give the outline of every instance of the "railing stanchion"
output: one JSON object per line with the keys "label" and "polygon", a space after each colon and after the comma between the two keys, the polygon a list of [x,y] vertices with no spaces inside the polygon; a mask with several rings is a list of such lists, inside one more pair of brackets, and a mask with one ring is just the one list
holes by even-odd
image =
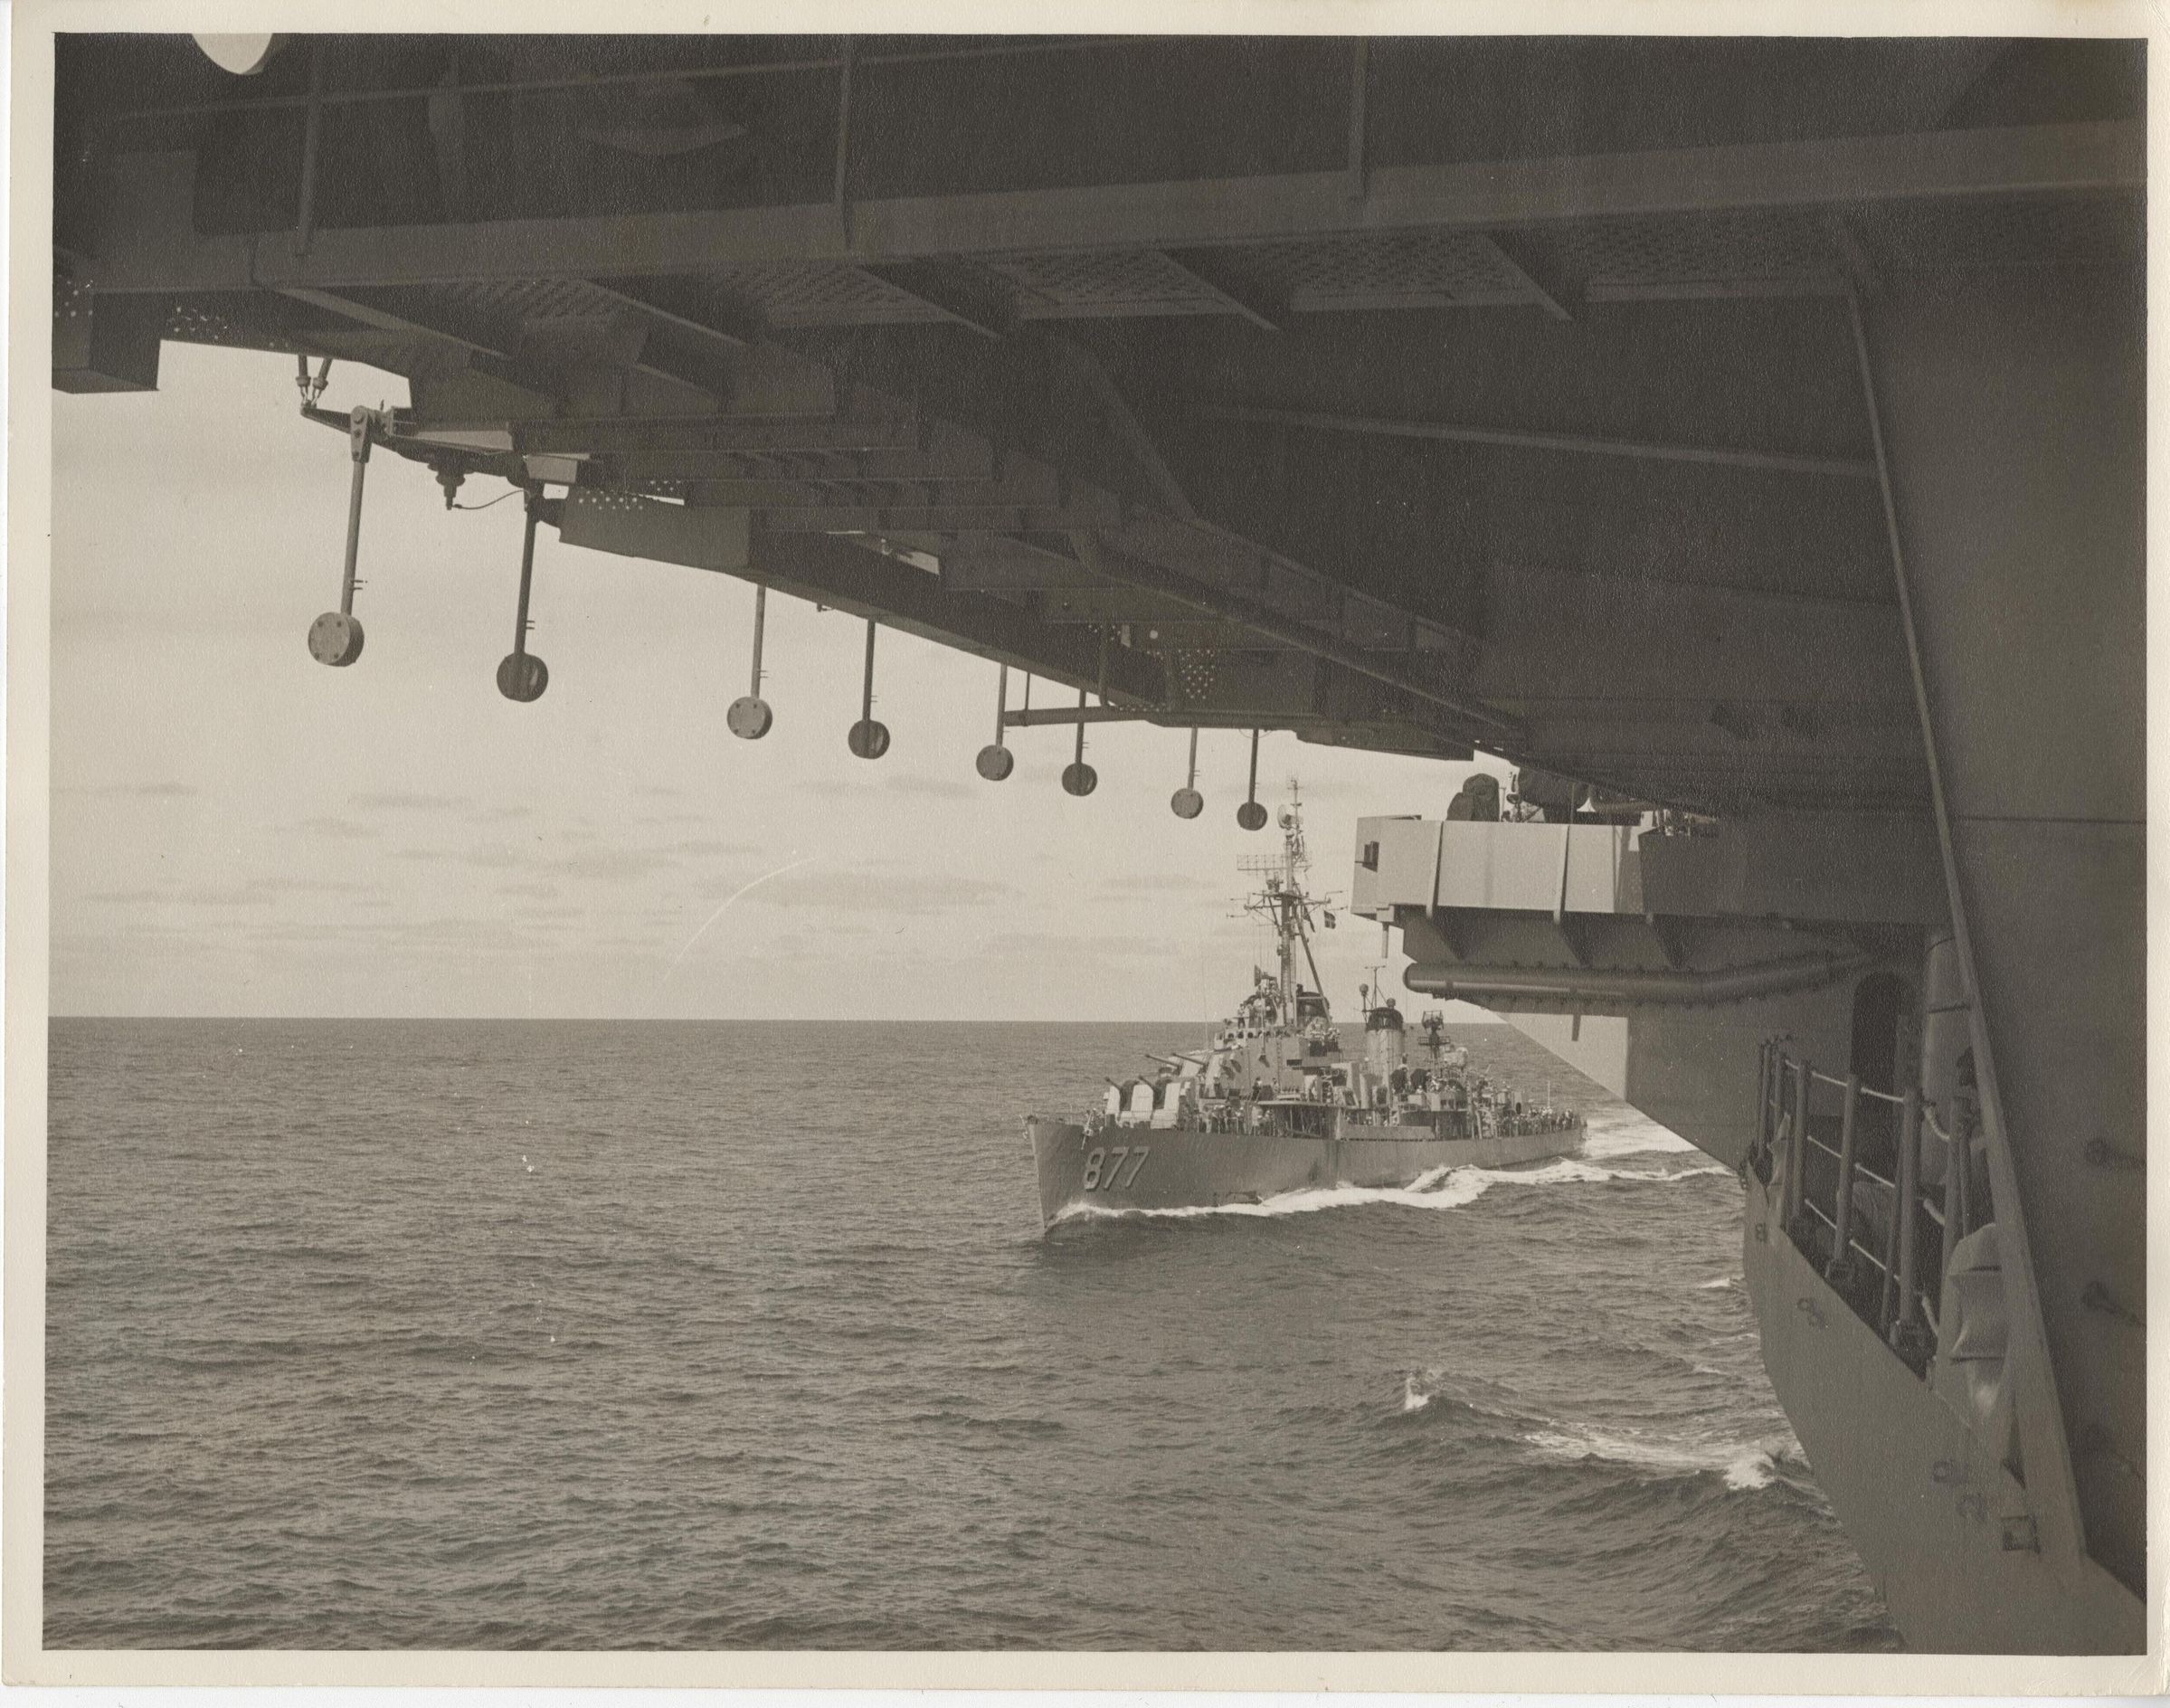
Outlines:
{"label": "railing stanchion", "polygon": [[1896,1248],[1899,1276],[1897,1311],[1890,1333],[1895,1347],[1918,1319],[1917,1253],[1919,1214],[1919,1149],[1922,1105],[1919,1087],[1909,1086],[1902,1110],[1897,1174]]}
{"label": "railing stanchion", "polygon": [[1971,1231],[1976,1221],[1969,1157],[1971,1136],[1955,1113],[1953,1119],[1956,1130],[1947,1134],[1947,1178],[1953,1188],[1947,1194],[1946,1239],[1949,1245]]}
{"label": "railing stanchion", "polygon": [[1774,1042],[1767,1038],[1759,1047],[1756,1145],[1758,1152],[1767,1151],[1772,1141],[1772,1126],[1770,1101],[1771,1068]]}
{"label": "railing stanchion", "polygon": [[1811,1068],[1805,1058],[1794,1063],[1793,1133],[1788,1155],[1788,1173],[1786,1198],[1786,1223],[1788,1229],[1801,1213],[1805,1200],[1806,1153],[1809,1130],[1809,1107],[1811,1093]]}
{"label": "railing stanchion", "polygon": [[1898,1286],[1897,1254],[1900,1222],[1903,1214],[1902,1203],[1894,1182],[1891,1210],[1884,1230],[1882,1282],[1881,1286],[1877,1324],[1878,1332],[1889,1342],[1895,1325]]}
{"label": "railing stanchion", "polygon": [[1858,1074],[1850,1074],[1845,1084],[1837,1180],[1833,1218],[1834,1250],[1826,1269],[1827,1277],[1837,1281],[1851,1268],[1852,1185],[1854,1172],[1858,1106],[1862,1091]]}

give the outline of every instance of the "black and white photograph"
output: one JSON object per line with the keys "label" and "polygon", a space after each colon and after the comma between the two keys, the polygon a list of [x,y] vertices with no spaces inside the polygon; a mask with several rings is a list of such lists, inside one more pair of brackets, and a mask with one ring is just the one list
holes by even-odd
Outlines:
{"label": "black and white photograph", "polygon": [[1999,1691],[2160,1689],[2162,1616],[2148,1598],[2148,14],[2113,6],[2019,31],[1949,11],[1839,26],[1629,8],[1481,29],[1482,11],[942,14],[613,8],[301,12],[245,34],[218,7],[41,3],[16,9],[8,599],[7,1676],[16,1683],[212,1682],[221,1659],[288,1657],[278,1681],[432,1682],[425,1656],[504,1656],[505,1681],[621,1683],[645,1656],[710,1665],[678,1682],[838,1681],[855,1655],[878,1682],[1340,1686],[1469,1689],[1478,1657],[1663,1663],[1790,1656],[1750,1688],[1900,1688],[1918,1657],[2010,1657],[1966,1675]]}

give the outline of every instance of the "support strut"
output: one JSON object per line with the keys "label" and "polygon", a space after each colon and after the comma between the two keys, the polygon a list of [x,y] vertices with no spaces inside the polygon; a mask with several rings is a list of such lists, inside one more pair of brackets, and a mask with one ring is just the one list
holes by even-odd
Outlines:
{"label": "support strut", "polygon": [[880,758],[889,749],[890,734],[886,725],[872,718],[873,681],[877,619],[867,619],[867,629],[861,717],[852,727],[848,735],[848,746],[856,756],[870,760]]}
{"label": "support strut", "polygon": [[755,583],[752,647],[751,683],[747,694],[735,699],[726,711],[726,726],[735,736],[750,740],[761,739],[772,726],[772,709],[761,695],[766,593],[765,583]]}
{"label": "support strut", "polygon": [[1171,810],[1180,820],[1195,820],[1202,813],[1204,802],[1201,795],[1196,788],[1199,729],[1195,725],[1189,731],[1189,759],[1186,784],[1172,794],[1170,801]]}
{"label": "support strut", "polygon": [[1004,744],[1008,666],[1001,663],[999,667],[997,703],[994,742],[981,749],[975,759],[976,769],[981,777],[991,782],[1000,782],[1009,778],[1014,767],[1014,756]]}
{"label": "support strut", "polygon": [[1268,819],[1267,810],[1256,800],[1256,782],[1261,731],[1255,727],[1251,735],[1249,771],[1246,799],[1237,809],[1237,818],[1239,827],[1247,831],[1256,831],[1264,828]]}
{"label": "support strut", "polygon": [[323,613],[313,622],[307,639],[310,652],[320,663],[334,667],[350,666],[361,654],[365,640],[361,624],[353,615],[354,594],[357,586],[358,546],[365,474],[372,441],[374,419],[369,411],[357,406],[350,414],[348,426],[352,472],[339,611]]}
{"label": "support strut", "polygon": [[502,695],[517,703],[530,703],[541,697],[548,684],[548,669],[543,659],[526,650],[535,548],[542,503],[541,487],[533,485],[526,488],[524,532],[513,649],[497,669],[497,682]]}
{"label": "support strut", "polygon": [[[1081,798],[1091,794],[1097,786],[1096,770],[1084,760],[1085,720],[1081,716],[1076,726],[1075,754],[1073,762],[1061,773],[1061,785],[1072,796]],[[1078,712],[1082,714],[1085,708],[1087,690],[1081,686],[1078,699]]]}

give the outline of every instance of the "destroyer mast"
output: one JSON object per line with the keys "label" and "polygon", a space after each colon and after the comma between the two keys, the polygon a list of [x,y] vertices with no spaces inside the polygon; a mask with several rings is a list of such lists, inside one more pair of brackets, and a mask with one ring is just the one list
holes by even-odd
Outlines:
{"label": "destroyer mast", "polygon": [[1246,911],[1268,922],[1275,931],[1278,965],[1273,1018],[1283,1024],[1296,1028],[1312,1016],[1299,1013],[1300,985],[1295,966],[1299,952],[1323,1011],[1323,982],[1310,943],[1314,908],[1331,928],[1333,914],[1303,888],[1309,862],[1302,821],[1300,786],[1293,778],[1289,784],[1289,799],[1277,816],[1283,841],[1278,857],[1261,857],[1242,862],[1238,870],[1261,878],[1263,887],[1246,899]]}

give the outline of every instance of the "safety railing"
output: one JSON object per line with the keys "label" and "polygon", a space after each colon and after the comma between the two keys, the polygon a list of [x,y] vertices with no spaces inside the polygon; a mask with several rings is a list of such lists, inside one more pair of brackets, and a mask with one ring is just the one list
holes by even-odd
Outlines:
{"label": "safety railing", "polygon": [[[1896,1095],[1862,1085],[1858,1074],[1836,1077],[1772,1040],[1761,1049],[1758,1130],[1748,1162],[1778,1196],[1782,1227],[1862,1319],[1919,1371],[1937,1334],[1937,1296],[1951,1232],[1968,1227],[1965,1158],[1916,1088]],[[1920,1162],[1925,1136],[1946,1146],[1941,1191],[1924,1191]]]}

